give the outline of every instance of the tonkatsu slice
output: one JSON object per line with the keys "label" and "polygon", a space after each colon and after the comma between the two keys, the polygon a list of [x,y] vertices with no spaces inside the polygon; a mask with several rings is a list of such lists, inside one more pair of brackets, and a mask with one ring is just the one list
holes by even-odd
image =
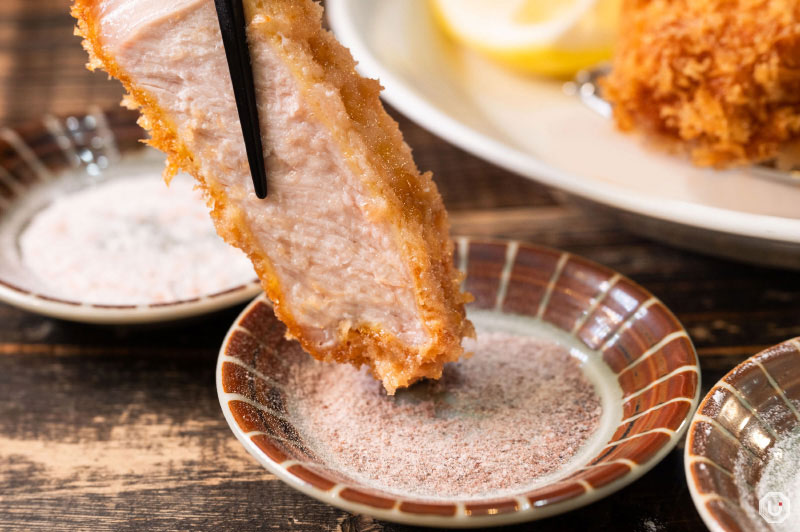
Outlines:
{"label": "tonkatsu slice", "polygon": [[219,235],[248,254],[280,319],[305,350],[320,360],[366,364],[390,393],[423,378],[439,378],[444,364],[462,356],[461,338],[474,332],[465,316],[464,304],[469,297],[460,291],[460,275],[454,267],[447,214],[431,175],[419,173],[395,121],[386,114],[379,100],[380,84],[357,75],[352,57],[321,24],[322,8],[311,0],[243,0],[269,185],[269,197],[259,200],[254,192],[213,0],[75,0],[72,11],[90,57],[89,68],[101,68],[121,80],[129,94],[126,101],[141,110],[141,124],[152,133],[150,143],[168,154],[167,179],[180,169],[191,173],[204,191]]}

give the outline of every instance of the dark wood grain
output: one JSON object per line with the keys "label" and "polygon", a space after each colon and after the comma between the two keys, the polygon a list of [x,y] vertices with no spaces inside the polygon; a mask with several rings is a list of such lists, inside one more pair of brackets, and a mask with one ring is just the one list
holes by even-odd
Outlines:
{"label": "dark wood grain", "polygon": [[[217,401],[213,378],[217,349],[238,308],[198,320],[150,327],[103,327],[74,324],[41,317],[0,304],[0,530],[282,530],[401,531],[409,528],[351,515],[311,499],[283,485],[248,456],[227,428]],[[731,367],[754,352],[800,333],[800,274],[744,265],[677,250],[638,237],[613,222],[570,206],[542,187],[476,159],[438,139],[395,113],[422,169],[433,170],[452,217],[454,234],[520,238],[581,254],[630,276],[663,300],[686,325],[701,355],[705,390]],[[35,119],[45,112],[80,112],[88,105],[117,106],[122,93],[118,83],[84,70],[85,55],[73,33],[66,0],[5,0],[0,3],[0,124],[12,125]],[[695,531],[704,528],[690,500],[683,473],[681,448],[635,484],[586,508],[517,529],[568,530]]]}

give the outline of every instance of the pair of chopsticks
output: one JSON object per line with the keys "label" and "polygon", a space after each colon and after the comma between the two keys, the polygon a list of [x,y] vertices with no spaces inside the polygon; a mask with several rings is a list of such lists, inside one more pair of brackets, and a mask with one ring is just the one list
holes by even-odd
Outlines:
{"label": "pair of chopsticks", "polygon": [[263,200],[267,195],[267,179],[253,77],[246,35],[246,26],[242,0],[215,0],[215,4],[238,112],[244,138],[248,161],[256,195]]}

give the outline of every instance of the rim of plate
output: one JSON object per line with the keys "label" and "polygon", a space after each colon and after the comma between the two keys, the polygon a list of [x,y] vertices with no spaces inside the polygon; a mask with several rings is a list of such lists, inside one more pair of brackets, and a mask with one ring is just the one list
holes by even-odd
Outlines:
{"label": "rim of plate", "polygon": [[195,298],[159,303],[132,305],[115,305],[90,303],[57,298],[23,289],[0,279],[0,301],[38,314],[70,321],[99,324],[140,324],[175,320],[198,316],[233,306],[248,300],[262,291],[260,283],[256,281],[236,286],[226,290]]}
{"label": "rim of plate", "polygon": [[[692,343],[686,334],[693,361],[692,366],[683,365],[652,381],[638,392],[690,369],[695,373],[697,379],[688,409],[676,429],[652,429],[656,431],[669,431],[669,436],[643,464],[626,458],[620,459],[626,464],[627,472],[599,487],[592,486],[585,480],[571,482],[583,485],[584,491],[577,495],[569,495],[560,501],[557,496],[542,505],[532,504],[526,497],[530,490],[524,490],[513,495],[503,495],[501,499],[512,499],[517,503],[516,509],[480,515],[471,515],[464,510],[472,501],[459,499],[432,501],[392,494],[384,495],[393,499],[393,505],[389,509],[342,498],[338,493],[349,488],[369,497],[381,499],[381,495],[371,495],[375,488],[359,486],[333,480],[303,467],[303,462],[288,458],[280,462],[272,459],[252,438],[260,436],[270,437],[268,433],[244,430],[235,419],[229,402],[244,400],[254,408],[253,400],[224,390],[223,377],[223,365],[231,362],[226,354],[234,334],[242,329],[241,322],[262,303],[272,307],[265,295],[261,293],[236,318],[226,334],[219,351],[215,378],[218,398],[226,421],[237,439],[257,462],[285,483],[303,493],[320,501],[353,513],[368,515],[384,520],[403,524],[457,528],[473,528],[505,525],[530,521],[564,513],[599,500],[623,488],[641,477],[656,465],[673,449],[686,430],[700,400],[701,378],[698,359]],[[510,240],[460,237],[458,249],[463,249],[463,242],[481,245],[502,245],[516,253],[509,253],[506,260],[513,260],[518,250],[526,249],[533,253],[550,253],[566,259],[574,258],[613,277],[624,280],[658,306],[686,333],[684,328],[667,307],[640,285],[608,268],[578,256],[543,246]],[[453,515],[435,515],[430,512],[402,509],[403,504],[426,506],[439,504],[456,506]],[[618,421],[617,431],[633,419],[643,418],[684,396],[680,395]],[[334,486],[323,489],[306,480],[310,475]],[[664,337],[653,346],[643,351],[658,353],[671,333]],[[554,480],[534,490],[539,490],[551,485],[570,481],[568,477]],[[617,441],[626,441],[627,435],[620,438],[613,436],[605,448]],[[290,468],[299,466],[304,469],[303,474],[294,474]],[[238,364],[252,374],[253,369],[243,363]],[[634,438],[652,431],[646,430],[629,437]],[[613,460],[606,465],[619,465]],[[479,507],[484,501],[475,501]]]}
{"label": "rim of plate", "polygon": [[377,78],[384,87],[381,97],[419,125],[459,147],[507,170],[555,188],[635,214],[718,232],[752,237],[758,239],[800,243],[800,220],[735,211],[673,199],[653,197],[610,184],[598,184],[546,164],[532,156],[478,132],[441,111],[380,61],[371,50],[355,22],[352,12],[359,0],[327,0],[325,7],[330,26],[340,41],[349,48],[358,62],[357,70],[366,76]]}
{"label": "rim of plate", "polygon": [[[261,292],[261,285],[257,279],[202,296],[159,303],[127,304],[111,304],[93,303],[51,296],[32,289],[25,288],[0,277],[0,301],[42,315],[72,321],[99,324],[141,324],[175,320],[203,315],[245,302]],[[78,157],[78,152],[85,149],[91,154],[90,161],[96,161],[103,150],[112,151],[118,156],[121,151],[117,143],[117,136],[123,131],[128,141],[129,132],[126,128],[138,128],[136,121],[138,114],[120,110],[104,111],[96,106],[90,106],[85,112],[62,116],[47,114],[39,120],[30,121],[16,128],[0,128],[0,139],[12,139],[8,143],[13,155],[18,156],[32,172],[35,177],[29,183],[17,188],[25,190],[14,194],[14,198],[21,198],[39,183],[51,180],[58,174],[50,169],[28,142],[33,134],[50,137],[45,142],[39,144],[53,145],[53,151],[62,154],[67,162],[58,161],[69,169],[69,160]],[[92,117],[95,130],[90,132],[102,139],[105,147],[98,150],[77,143],[75,132],[91,133],[80,128],[69,127],[69,120],[75,120],[81,125],[87,117]],[[12,208],[14,199],[6,203]],[[84,161],[75,164],[92,164]]]}

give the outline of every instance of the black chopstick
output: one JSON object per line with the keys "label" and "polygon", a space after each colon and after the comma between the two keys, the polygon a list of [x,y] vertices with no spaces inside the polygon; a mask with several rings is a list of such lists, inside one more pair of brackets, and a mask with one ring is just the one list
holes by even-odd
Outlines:
{"label": "black chopstick", "polygon": [[264,158],[250,57],[246,34],[246,28],[242,0],[214,0],[234,93],[255,192],[258,198],[265,198],[267,194],[267,177]]}

